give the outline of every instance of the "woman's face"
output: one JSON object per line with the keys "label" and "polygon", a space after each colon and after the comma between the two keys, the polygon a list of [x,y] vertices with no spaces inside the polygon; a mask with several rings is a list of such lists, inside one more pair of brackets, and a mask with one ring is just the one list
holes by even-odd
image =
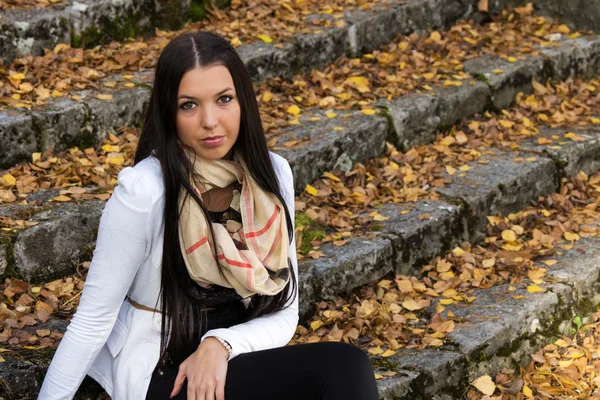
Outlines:
{"label": "woman's face", "polygon": [[198,155],[205,159],[214,160],[223,158],[231,159],[233,152],[233,146],[238,138],[241,112],[232,77],[228,69],[222,65],[210,65],[212,66],[194,68],[186,72],[181,79],[178,90],[176,125],[177,133],[180,141],[194,149]]}

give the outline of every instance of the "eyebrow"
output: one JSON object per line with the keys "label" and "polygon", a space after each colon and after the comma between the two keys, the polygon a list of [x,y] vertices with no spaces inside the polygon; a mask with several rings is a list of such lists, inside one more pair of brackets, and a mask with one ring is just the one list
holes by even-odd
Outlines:
{"label": "eyebrow", "polygon": [[[214,96],[218,96],[230,90],[234,90],[232,88],[228,87],[215,94],[217,95]],[[177,98],[179,99],[185,98],[192,99],[197,99],[193,96],[186,95],[182,95]]]}

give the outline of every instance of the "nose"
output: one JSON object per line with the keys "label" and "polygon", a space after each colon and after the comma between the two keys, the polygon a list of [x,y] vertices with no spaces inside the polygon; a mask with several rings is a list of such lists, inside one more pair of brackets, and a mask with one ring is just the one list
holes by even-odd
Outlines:
{"label": "nose", "polygon": [[208,107],[204,107],[204,109],[202,113],[201,114],[201,124],[204,129],[208,130],[212,130],[217,126],[218,122],[218,116],[216,110],[209,106]]}

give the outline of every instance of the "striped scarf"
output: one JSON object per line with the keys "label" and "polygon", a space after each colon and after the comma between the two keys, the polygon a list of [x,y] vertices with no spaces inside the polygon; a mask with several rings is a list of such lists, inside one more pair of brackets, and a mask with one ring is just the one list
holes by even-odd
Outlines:
{"label": "striped scarf", "polygon": [[[242,218],[242,226],[235,236],[243,242],[243,246],[237,246],[227,227],[219,223],[212,223],[216,245],[213,246],[206,218],[200,207],[183,187],[179,197],[179,207],[181,214],[179,221],[179,236],[181,249],[190,277],[201,286],[206,287],[212,284],[234,289],[243,299],[255,294],[274,295],[282,291],[289,279],[288,257],[289,253],[288,232],[284,209],[278,198],[271,193],[264,191],[251,176],[242,157],[236,152],[233,160],[205,160],[185,147],[184,151],[190,160],[196,159],[190,183],[201,199],[203,193],[215,187],[223,188],[237,181],[242,185],[240,196],[240,211]],[[218,272],[219,266],[223,273]]]}

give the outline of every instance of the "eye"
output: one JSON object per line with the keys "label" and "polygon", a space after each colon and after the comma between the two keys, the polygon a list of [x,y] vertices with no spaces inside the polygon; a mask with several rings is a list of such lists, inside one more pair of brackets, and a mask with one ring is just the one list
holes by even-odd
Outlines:
{"label": "eye", "polygon": [[233,101],[233,97],[232,97],[228,95],[223,95],[225,96],[221,96],[219,99],[219,100],[225,98],[229,98],[230,100],[225,102],[226,104],[230,102],[232,99]]}
{"label": "eye", "polygon": [[188,101],[189,102],[182,103],[180,106],[181,109],[185,110],[189,110],[193,108],[194,107],[188,107],[188,105],[194,106],[196,105],[192,102]]}

